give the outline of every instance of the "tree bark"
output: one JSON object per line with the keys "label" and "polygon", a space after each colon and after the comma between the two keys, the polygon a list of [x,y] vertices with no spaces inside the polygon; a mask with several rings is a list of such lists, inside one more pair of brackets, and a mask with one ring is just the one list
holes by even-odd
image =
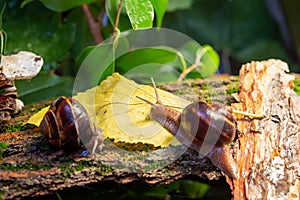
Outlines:
{"label": "tree bark", "polygon": [[[113,180],[121,184],[127,183],[136,180],[142,180],[150,184],[158,184],[169,183],[175,180],[189,176],[196,177],[200,180],[216,180],[222,177],[222,173],[205,158],[200,158],[193,150],[188,150],[175,161],[173,154],[185,147],[181,146],[173,146],[166,148],[156,148],[150,147],[150,151],[146,149],[144,144],[116,144],[111,140],[106,139],[103,151],[98,155],[91,157],[82,156],[81,151],[68,155],[61,150],[53,150],[37,128],[25,127],[15,130],[22,122],[27,120],[35,109],[50,104],[50,100],[34,105],[27,106],[23,116],[19,116],[13,119],[9,123],[2,126],[4,133],[0,133],[0,141],[9,144],[7,148],[0,149],[0,199],[18,199],[24,197],[33,197],[56,192],[71,187],[109,180]],[[235,115],[239,132],[238,138],[234,145],[233,153],[239,169],[240,179],[233,181],[227,177],[227,181],[231,186],[234,199],[299,199],[299,134],[300,98],[293,92],[293,76],[287,74],[288,68],[286,64],[278,60],[270,60],[259,62],[253,62],[244,65],[241,70],[239,92],[237,96],[239,103],[232,104],[233,109],[264,115],[263,119],[259,120],[239,115]],[[161,88],[177,94],[182,97],[192,101],[200,100],[208,100],[231,104],[234,100],[228,93],[234,91],[238,84],[237,77],[223,75],[216,79],[196,80],[173,84],[161,85]]]}
{"label": "tree bark", "polygon": [[[54,150],[40,132],[38,128],[34,128],[26,126],[20,128],[20,124],[32,115],[32,111],[49,105],[52,101],[48,101],[27,106],[23,116],[18,116],[2,126],[3,133],[0,133],[0,141],[10,145],[6,148],[0,149],[0,199],[18,199],[24,197],[34,197],[54,193],[67,188],[78,186],[109,180],[113,180],[120,184],[125,184],[138,179],[150,184],[166,184],[185,177],[189,176],[203,181],[208,180],[218,180],[222,175],[219,169],[213,166],[207,158],[201,158],[193,150],[188,150],[182,155],[178,159],[174,159],[174,155],[178,150],[182,152],[185,147],[181,146],[173,146],[166,148],[157,148],[144,144],[114,143],[112,140],[106,139],[105,144],[101,153],[91,157],[82,156],[82,151],[67,155],[63,150]],[[197,101],[200,95],[204,99],[209,91],[198,88],[210,88],[211,100],[218,100],[218,98],[227,100],[234,99],[226,94],[227,88],[235,88],[238,84],[237,77],[222,75],[221,77],[213,78],[206,80],[195,80],[165,85],[161,85],[160,87],[192,101]],[[150,151],[146,150],[149,146]]]}
{"label": "tree bark", "polygon": [[239,102],[231,106],[238,110],[264,115],[264,119],[258,120],[236,115],[238,130],[241,132],[235,145],[235,156],[238,166],[240,175],[240,179],[233,181],[227,179],[232,186],[234,199],[300,199],[300,194],[299,171],[300,173],[299,160],[300,100],[299,96],[293,91],[293,84],[294,76],[287,74],[288,70],[287,64],[279,60],[270,59],[270,60],[259,62],[253,62],[243,65],[240,71],[240,83],[239,92],[237,98]]}

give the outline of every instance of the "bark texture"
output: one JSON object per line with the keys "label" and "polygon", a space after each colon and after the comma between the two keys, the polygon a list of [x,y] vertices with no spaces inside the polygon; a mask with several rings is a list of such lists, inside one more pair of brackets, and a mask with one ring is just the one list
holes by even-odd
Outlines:
{"label": "bark texture", "polygon": [[[213,166],[207,158],[201,158],[193,151],[189,150],[185,151],[185,147],[181,146],[154,149],[143,144],[132,144],[120,143],[116,144],[112,141],[106,139],[104,147],[101,153],[93,157],[86,157],[82,155],[82,151],[69,155],[61,150],[55,150],[50,146],[48,141],[43,137],[38,128],[26,127],[19,126],[31,116],[32,111],[43,107],[50,104],[52,101],[38,103],[38,105],[29,105],[25,111],[21,115],[14,118],[7,123],[2,125],[2,130],[0,134],[0,142],[8,144],[8,147],[4,148],[0,146],[0,199],[19,199],[23,197],[33,197],[56,192],[71,187],[109,180],[115,181],[121,184],[128,183],[135,180],[142,180],[150,184],[166,184],[181,178],[189,176],[201,180],[216,180],[223,176],[219,170]],[[209,94],[213,100],[233,100],[226,94],[228,89],[236,88],[237,82],[237,77],[223,76],[215,79],[190,81],[166,85],[161,87],[191,101],[197,101],[199,97],[204,98],[209,96],[207,91],[201,88],[209,88]],[[178,151],[184,153],[178,155]]]}
{"label": "bark texture", "polygon": [[293,84],[294,76],[287,74],[289,70],[287,64],[279,60],[270,59],[270,60],[259,62],[253,62],[243,65],[240,71],[240,83],[239,92],[237,98],[239,103],[231,105],[235,109],[264,115],[263,120],[256,120],[248,117],[237,115],[238,129],[241,132],[235,145],[235,158],[239,167],[240,179],[234,181],[228,180],[232,186],[234,199],[238,200],[245,199],[300,199],[300,189],[299,174],[300,171],[299,160],[300,107],[300,98],[293,90]]}
{"label": "bark texture", "polygon": [[[9,123],[2,125],[4,132],[0,133],[0,142],[8,144],[8,147],[0,147],[0,199],[18,199],[24,197],[32,197],[52,193],[70,187],[108,180],[113,180],[121,184],[137,180],[142,180],[150,184],[159,184],[168,183],[181,178],[192,176],[202,180],[216,180],[222,176],[219,170],[210,163],[208,159],[199,157],[195,152],[189,150],[177,157],[173,155],[182,150],[183,146],[155,149],[147,150],[144,144],[116,144],[109,140],[105,140],[105,145],[101,153],[93,157],[86,157],[82,155],[82,151],[69,155],[61,150],[57,151],[52,149],[37,128],[27,127],[15,130],[21,123],[29,118],[31,114],[32,105],[22,115],[12,119]],[[300,199],[300,185],[299,146],[300,116],[300,98],[293,92],[293,76],[288,74],[288,65],[280,60],[269,60],[260,62],[253,62],[243,65],[240,72],[240,84],[237,96],[238,103],[231,104],[234,109],[264,115],[263,119],[259,120],[239,115],[235,115],[239,132],[233,151],[240,175],[240,179],[232,181],[227,177],[227,181],[231,186],[234,199]],[[182,97],[192,101],[208,99],[212,101],[230,104],[234,101],[228,94],[236,90],[237,77],[223,76],[216,79],[189,81],[178,84],[170,84],[161,86],[161,88],[177,94]],[[52,102],[43,102],[37,107],[44,107]]]}

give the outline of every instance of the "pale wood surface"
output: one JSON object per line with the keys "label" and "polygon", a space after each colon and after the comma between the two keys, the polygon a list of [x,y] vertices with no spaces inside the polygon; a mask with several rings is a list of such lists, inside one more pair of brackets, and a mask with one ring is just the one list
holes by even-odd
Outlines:
{"label": "pale wood surface", "polygon": [[271,60],[259,62],[253,62],[243,65],[240,71],[240,85],[238,97],[239,103],[232,105],[235,109],[265,115],[264,119],[260,120],[255,120],[242,116],[235,116],[237,120],[240,133],[237,141],[235,145],[235,158],[238,164],[241,178],[232,182],[228,179],[228,183],[232,184],[234,199],[238,200],[245,199],[300,199],[300,194],[299,171],[300,173],[299,158],[300,104],[300,98],[293,90],[293,82],[294,76],[288,74],[288,68],[287,64],[279,60]]}

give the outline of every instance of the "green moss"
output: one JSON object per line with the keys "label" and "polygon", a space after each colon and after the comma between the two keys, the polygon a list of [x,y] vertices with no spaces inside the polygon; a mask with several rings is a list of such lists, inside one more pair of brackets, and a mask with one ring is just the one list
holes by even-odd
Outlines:
{"label": "green moss", "polygon": [[24,170],[24,169],[32,171],[36,171],[42,169],[50,169],[51,167],[51,166],[40,163],[34,162],[28,162],[23,164],[17,163],[7,164],[5,163],[0,165],[0,169],[5,170],[13,171]]}
{"label": "green moss", "polygon": [[130,161],[145,160],[147,156],[146,154],[140,154],[136,153],[138,154],[134,154],[134,156],[130,157],[129,160]]}
{"label": "green moss", "polygon": [[97,168],[100,170],[96,170],[101,174],[106,174],[113,171],[109,166],[101,164],[102,163],[94,163],[92,164],[88,161],[82,161],[76,162],[69,161],[62,163],[57,167],[60,168],[64,176],[68,177],[69,176],[75,172],[80,171],[81,171],[86,168],[90,168],[92,166]]}
{"label": "green moss", "polygon": [[0,142],[0,158],[2,158],[2,149],[4,149],[8,147],[9,145],[8,144],[4,142]]}
{"label": "green moss", "polygon": [[137,143],[132,143],[120,142],[116,142],[113,144],[120,148],[124,150],[133,152],[136,151],[143,151],[148,152],[158,149],[158,148],[151,144],[147,144],[139,142]]}
{"label": "green moss", "polygon": [[14,132],[23,131],[25,130],[34,128],[36,126],[29,124],[23,125],[23,121],[20,121],[15,124],[11,124],[5,127],[3,128],[5,128],[4,132]]}
{"label": "green moss", "polygon": [[149,171],[160,169],[162,169],[161,171],[162,173],[164,170],[162,168],[168,165],[169,163],[169,161],[165,160],[167,161],[157,161],[150,164],[150,163],[144,167],[144,169],[146,172]]}
{"label": "green moss", "polygon": [[9,145],[4,142],[0,142],[0,149],[4,149],[8,147],[8,146]]}
{"label": "green moss", "polygon": [[3,196],[7,193],[3,190],[0,190],[0,200],[4,199],[3,198],[2,196]]}
{"label": "green moss", "polygon": [[234,93],[238,93],[239,85],[238,81],[237,83],[235,83],[231,85],[227,88],[227,92],[226,90],[227,95],[230,95]]}
{"label": "green moss", "polygon": [[300,80],[295,78],[294,81],[294,88],[295,94],[296,92],[299,96],[300,94]]}
{"label": "green moss", "polygon": [[113,171],[111,167],[107,165],[103,165],[103,163],[100,168],[100,173],[103,175],[107,174]]}

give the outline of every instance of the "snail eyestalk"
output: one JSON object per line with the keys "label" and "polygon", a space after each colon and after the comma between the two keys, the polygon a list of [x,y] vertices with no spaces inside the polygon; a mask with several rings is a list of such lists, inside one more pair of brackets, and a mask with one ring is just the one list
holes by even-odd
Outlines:
{"label": "snail eyestalk", "polygon": [[255,114],[242,111],[237,110],[233,110],[231,111],[235,114],[240,114],[246,116],[251,117],[255,119],[260,119],[264,118],[264,115],[260,114]]}
{"label": "snail eyestalk", "polygon": [[151,77],[152,84],[155,92],[156,98],[156,103],[158,104],[162,104],[162,103],[158,94],[157,88],[155,82],[153,78]]}
{"label": "snail eyestalk", "polygon": [[137,98],[151,105],[153,105],[155,104],[141,97],[137,96],[136,95]]}

